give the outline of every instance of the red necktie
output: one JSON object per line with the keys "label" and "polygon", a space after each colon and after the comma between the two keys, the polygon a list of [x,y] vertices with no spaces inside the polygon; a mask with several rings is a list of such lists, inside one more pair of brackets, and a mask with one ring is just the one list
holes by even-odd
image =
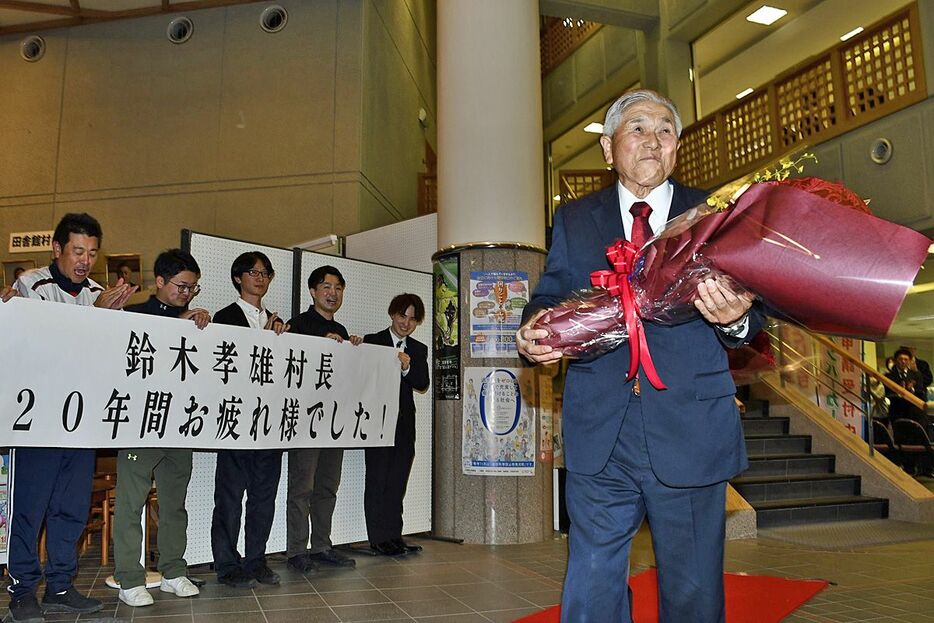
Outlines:
{"label": "red necktie", "polygon": [[637,201],[630,207],[630,212],[634,218],[631,232],[630,241],[635,245],[640,248],[654,235],[648,219],[653,209],[645,202],[641,201]]}

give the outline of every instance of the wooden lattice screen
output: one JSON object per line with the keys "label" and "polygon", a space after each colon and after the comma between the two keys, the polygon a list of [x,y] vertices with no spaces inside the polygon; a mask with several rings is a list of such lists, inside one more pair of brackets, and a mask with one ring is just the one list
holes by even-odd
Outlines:
{"label": "wooden lattice screen", "polygon": [[725,107],[692,125],[683,131],[676,177],[688,185],[710,189],[760,168],[773,159],[801,145],[814,145],[923,100],[927,95],[920,45],[919,20],[916,4],[912,4],[868,28],[861,34],[828,50],[806,65],[788,72],[738,102]]}
{"label": "wooden lattice screen", "polygon": [[541,53],[541,72],[543,76],[551,71],[567,58],[582,44],[600,28],[601,24],[580,19],[544,17],[540,35]]}
{"label": "wooden lattice screen", "polygon": [[561,203],[572,201],[607,187],[616,181],[618,177],[614,171],[603,169],[595,170],[568,170],[559,172],[559,180]]}

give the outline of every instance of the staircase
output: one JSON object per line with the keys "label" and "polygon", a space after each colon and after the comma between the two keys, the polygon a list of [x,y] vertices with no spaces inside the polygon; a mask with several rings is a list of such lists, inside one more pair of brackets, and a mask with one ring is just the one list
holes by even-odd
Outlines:
{"label": "staircase", "polygon": [[789,419],[785,417],[769,417],[767,401],[747,401],[747,410],[742,419],[750,468],[732,481],[732,485],[756,511],[758,528],[836,521],[886,518],[888,514],[888,499],[860,496],[860,476],[835,473],[835,456],[828,454],[811,454],[811,436],[789,434]]}

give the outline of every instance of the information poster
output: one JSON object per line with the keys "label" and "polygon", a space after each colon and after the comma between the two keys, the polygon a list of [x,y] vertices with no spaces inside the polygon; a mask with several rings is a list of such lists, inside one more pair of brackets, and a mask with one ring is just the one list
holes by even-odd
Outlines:
{"label": "information poster", "polygon": [[462,443],[463,473],[468,475],[509,476],[532,476],[535,472],[535,456],[536,452],[534,414],[528,399],[534,397],[534,373],[532,369],[471,367],[465,369],[465,397],[463,401],[463,428]]}
{"label": "information poster", "polygon": [[470,349],[472,358],[518,358],[515,342],[515,334],[521,323],[522,311],[528,302],[529,296],[528,274],[524,272],[489,271],[485,272],[470,272]]}
{"label": "information poster", "polygon": [[433,265],[434,287],[434,310],[433,317],[435,342],[434,347],[434,376],[435,398],[441,400],[460,400],[459,306],[458,286],[459,278],[459,257],[454,255],[437,259]]}

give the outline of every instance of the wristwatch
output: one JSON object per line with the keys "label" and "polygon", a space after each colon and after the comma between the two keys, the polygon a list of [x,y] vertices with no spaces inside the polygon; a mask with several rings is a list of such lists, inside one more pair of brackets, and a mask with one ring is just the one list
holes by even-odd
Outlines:
{"label": "wristwatch", "polygon": [[731,325],[718,327],[724,334],[730,337],[738,337],[746,332],[748,327],[748,313],[739,320]]}

